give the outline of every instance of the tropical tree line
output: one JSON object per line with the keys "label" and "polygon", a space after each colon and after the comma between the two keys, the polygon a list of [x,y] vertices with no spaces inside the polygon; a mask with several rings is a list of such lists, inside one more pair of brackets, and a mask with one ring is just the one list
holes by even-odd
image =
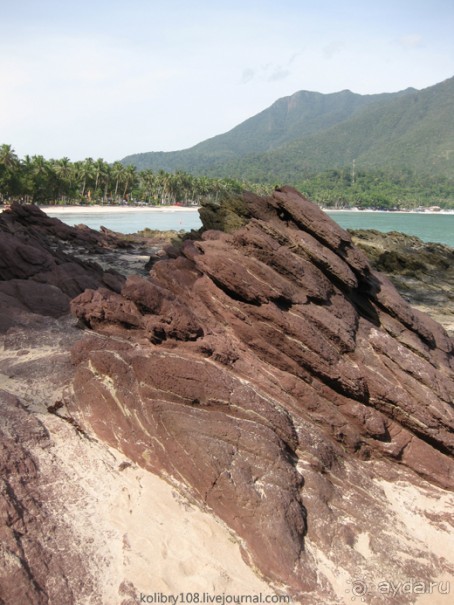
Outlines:
{"label": "tropical tree line", "polygon": [[454,209],[454,178],[438,175],[419,174],[409,169],[401,169],[393,172],[387,171],[358,171],[354,172],[349,168],[326,171],[300,179],[295,186],[312,200],[320,205],[327,207],[347,208],[352,207],[386,210],[410,209],[418,207],[431,206],[438,206],[445,209]]}
{"label": "tropical tree line", "polygon": [[24,203],[51,204],[102,204],[141,203],[149,205],[171,204],[198,205],[203,200],[218,199],[226,194],[239,192],[248,189],[262,193],[271,188],[243,183],[235,179],[194,176],[182,171],[170,173],[160,170],[154,173],[151,169],[139,171],[133,166],[126,166],[119,162],[110,164],[102,159],[87,158],[82,161],[71,162],[67,157],[47,160],[41,155],[27,156],[20,160],[11,145],[3,144],[0,148],[0,203],[18,201]]}
{"label": "tropical tree line", "polygon": [[[191,174],[183,171],[167,172],[163,170],[154,171],[150,169],[137,170],[133,165],[126,166],[119,162],[110,164],[101,159],[86,158],[82,161],[72,162],[67,158],[46,160],[42,155],[29,156],[19,159],[10,145],[4,144],[0,146],[0,203],[15,201],[42,204],[102,204],[141,203],[149,205],[173,204],[198,205],[206,201],[220,200],[227,194],[248,190],[261,194],[269,193],[277,183],[272,184],[272,171],[270,166],[267,183],[256,183],[251,180],[243,181],[239,179]],[[446,176],[419,174],[409,169],[402,169],[392,172],[354,170],[350,167],[301,176],[297,181],[288,181],[313,201],[322,206],[343,208],[354,207],[387,210],[436,205],[442,208],[454,208],[454,178]]]}

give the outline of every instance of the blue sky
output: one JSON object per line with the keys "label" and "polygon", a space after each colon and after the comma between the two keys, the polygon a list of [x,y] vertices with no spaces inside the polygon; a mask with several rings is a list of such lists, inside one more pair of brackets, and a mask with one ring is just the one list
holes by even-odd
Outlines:
{"label": "blue sky", "polygon": [[68,156],[72,160],[94,157],[113,161],[135,152],[182,149],[226,131],[272,104],[277,99],[303,89],[328,93],[346,89],[363,94],[397,91],[411,86],[420,89],[454,76],[454,4],[451,0],[338,1],[330,0],[244,0],[240,1],[174,0],[82,0],[68,2],[64,0],[0,0],[0,143],[11,143],[19,156],[41,154],[48,158]]}

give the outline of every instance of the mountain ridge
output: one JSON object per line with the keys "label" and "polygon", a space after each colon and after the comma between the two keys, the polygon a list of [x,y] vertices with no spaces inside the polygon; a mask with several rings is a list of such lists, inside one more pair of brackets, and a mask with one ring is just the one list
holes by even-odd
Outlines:
{"label": "mountain ridge", "polygon": [[139,169],[185,170],[190,173],[264,181],[282,178],[291,182],[302,175],[347,166],[356,160],[359,167],[367,169],[385,169],[404,168],[429,171],[444,174],[452,169],[453,157],[454,124],[450,117],[454,111],[454,77],[422,90],[410,88],[393,93],[362,95],[347,90],[326,94],[303,90],[279,99],[267,108],[226,132],[215,136],[184,150],[169,152],[148,152],[126,156],[121,163],[134,165]]}

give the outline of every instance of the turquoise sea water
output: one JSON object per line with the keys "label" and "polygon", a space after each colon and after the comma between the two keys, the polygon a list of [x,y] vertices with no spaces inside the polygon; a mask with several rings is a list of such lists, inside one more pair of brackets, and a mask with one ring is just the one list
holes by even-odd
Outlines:
{"label": "turquoise sea water", "polygon": [[102,226],[117,232],[124,233],[134,233],[140,230],[147,228],[158,230],[174,230],[179,231],[181,230],[188,231],[201,228],[201,222],[197,210],[179,211],[139,211],[109,212],[109,210],[101,210],[98,212],[88,212],[54,213],[46,210],[47,215],[59,218],[63,222],[72,226],[79,224],[83,224],[93,229],[98,229]]}
{"label": "turquoise sea water", "polygon": [[[397,231],[420,237],[423,241],[444,243],[454,247],[454,214],[403,213],[356,211],[328,211],[329,215],[344,228],[361,229],[376,229],[384,232]],[[168,211],[152,212],[148,211],[124,212],[109,213],[109,209],[96,212],[76,212],[69,214],[60,214],[48,212],[49,216],[55,216],[67,224],[74,225],[82,223],[94,229],[98,229],[102,225],[112,230],[124,233],[132,233],[147,227],[160,230],[183,230],[198,229],[201,225],[197,210],[190,210],[182,212]]]}
{"label": "turquoise sea water", "polygon": [[330,211],[328,214],[345,229],[374,229],[385,232],[396,231],[402,232],[411,235],[415,235],[426,242],[437,242],[446,244],[454,247],[454,214],[405,213],[356,211],[348,212],[340,212]]}

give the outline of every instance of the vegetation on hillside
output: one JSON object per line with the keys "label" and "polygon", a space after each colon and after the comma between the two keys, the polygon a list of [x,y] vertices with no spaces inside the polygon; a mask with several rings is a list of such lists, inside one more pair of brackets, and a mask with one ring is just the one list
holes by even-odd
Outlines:
{"label": "vegetation on hillside", "polygon": [[345,208],[353,207],[383,210],[404,209],[413,209],[423,206],[439,206],[444,209],[454,209],[454,178],[438,176],[421,175],[410,170],[402,170],[393,172],[379,171],[357,171],[351,168],[344,170],[329,170],[300,180],[294,185],[311,200],[323,206]]}
{"label": "vegetation on hillside", "polygon": [[[204,173],[212,176],[241,175],[242,170],[248,170],[250,164],[260,164],[263,154],[265,163],[267,154],[283,149],[290,144],[295,144],[297,150],[301,143],[352,118],[362,112],[366,107],[385,104],[402,95],[408,94],[410,90],[397,93],[374,95],[361,95],[345,90],[337,93],[327,94],[305,91],[300,91],[290,96],[279,99],[268,108],[225,133],[206,140],[186,150],[171,152],[154,152],[134,154],[123,159],[121,163],[134,165],[139,169],[151,168],[155,170],[161,168],[172,171],[178,169],[186,170],[194,174]],[[279,167],[275,166],[274,175],[281,178]],[[319,168],[316,164],[311,166],[311,172]],[[301,165],[296,168],[301,174]],[[338,164],[334,163],[327,168],[334,167]]]}
{"label": "vegetation on hillside", "polygon": [[267,185],[286,183],[304,191],[313,199],[326,205],[369,206],[383,208],[435,205],[454,207],[454,77],[434,86],[418,91],[410,89],[396,93],[377,95],[358,95],[348,91],[325,95],[319,93],[303,91],[277,101],[270,107],[226,133],[204,141],[189,149],[175,152],[145,153],[129,156],[121,161],[126,165],[131,164],[141,168],[174,170],[181,169],[195,175],[202,174],[212,177],[229,177],[252,183]]}
{"label": "vegetation on hillside", "polygon": [[0,203],[15,201],[43,204],[103,204],[140,203],[149,205],[176,204],[208,206],[239,192],[247,190],[262,194],[268,193],[276,186],[287,184],[293,185],[313,201],[322,206],[343,208],[347,207],[372,208],[386,210],[436,205],[445,208],[454,208],[454,179],[437,175],[428,176],[405,170],[390,172],[356,170],[355,166],[307,175],[293,181],[272,179],[271,166],[268,180],[264,181],[256,171],[248,172],[248,179],[243,181],[237,179],[195,176],[183,171],[172,172],[145,170],[139,171],[133,166],[124,166],[119,161],[111,165],[101,159],[88,158],[80,162],[72,162],[67,158],[47,160],[40,156],[27,156],[20,161],[10,144],[3,144],[0,148]]}

